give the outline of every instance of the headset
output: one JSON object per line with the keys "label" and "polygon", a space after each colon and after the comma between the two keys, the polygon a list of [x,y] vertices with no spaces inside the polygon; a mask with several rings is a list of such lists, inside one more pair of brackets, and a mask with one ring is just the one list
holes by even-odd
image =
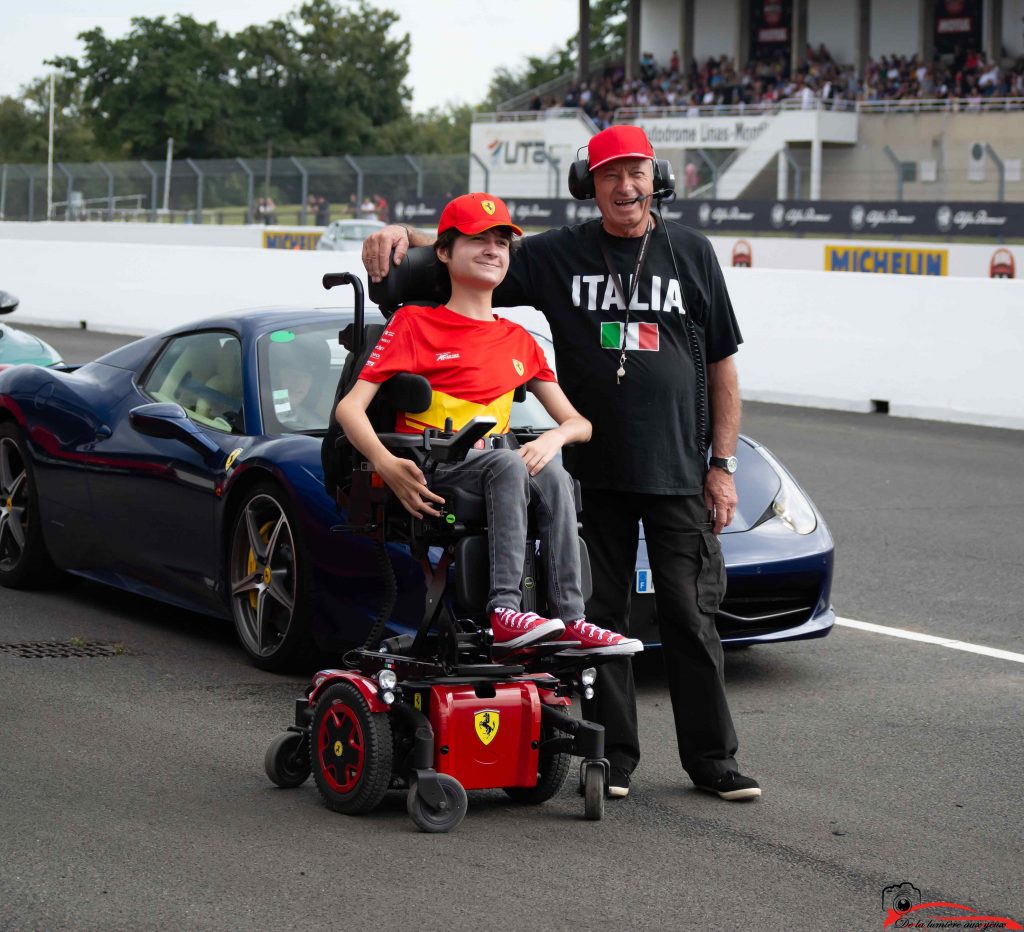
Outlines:
{"label": "headset", "polygon": [[[589,168],[589,159],[579,158],[570,165],[568,180],[569,192],[574,199],[581,200],[593,199],[595,195],[595,185],[593,176]],[[666,198],[671,200],[675,192],[675,175],[671,164],[668,160],[653,158],[653,180],[654,190],[652,195],[657,201]]]}

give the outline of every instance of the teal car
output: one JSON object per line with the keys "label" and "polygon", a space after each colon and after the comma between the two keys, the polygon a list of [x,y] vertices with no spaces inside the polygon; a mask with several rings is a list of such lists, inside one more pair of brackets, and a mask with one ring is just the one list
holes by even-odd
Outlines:
{"label": "teal car", "polygon": [[[20,364],[32,364],[44,366],[62,365],[61,356],[53,347],[32,335],[18,330],[0,321],[0,368]],[[12,313],[18,306],[19,302],[15,295],[0,290],[0,315]]]}

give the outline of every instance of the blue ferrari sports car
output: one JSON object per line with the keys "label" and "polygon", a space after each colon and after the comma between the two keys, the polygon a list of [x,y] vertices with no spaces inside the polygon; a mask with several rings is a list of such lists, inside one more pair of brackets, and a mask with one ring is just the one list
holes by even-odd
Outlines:
{"label": "blue ferrari sports car", "polygon": [[[240,642],[255,664],[267,670],[291,667],[312,652],[334,654],[363,641],[383,600],[378,558],[371,541],[342,527],[346,520],[324,488],[321,445],[346,351],[337,338],[352,316],[337,310],[257,310],[203,321],[129,344],[75,370],[19,366],[0,372],[0,585],[26,588],[51,582],[56,568],[195,611],[233,619]],[[787,470],[764,447],[743,437],[738,450],[739,513],[722,538],[730,584],[718,621],[725,643],[753,643],[824,636],[835,621],[830,602],[833,544],[821,515]],[[416,629],[424,613],[423,569],[398,545],[389,548],[398,579],[399,597],[390,625],[394,634]],[[656,586],[641,546],[632,610],[635,635],[657,644]],[[512,427],[528,432],[551,424],[531,395],[515,408]]]}

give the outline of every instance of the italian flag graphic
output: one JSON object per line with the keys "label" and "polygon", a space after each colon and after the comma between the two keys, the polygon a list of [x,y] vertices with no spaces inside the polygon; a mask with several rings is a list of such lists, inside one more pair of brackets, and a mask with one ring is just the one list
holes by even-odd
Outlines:
{"label": "italian flag graphic", "polygon": [[[627,325],[625,349],[659,351],[659,336],[658,323],[638,323],[634,322]],[[623,324],[619,322],[606,322],[600,324],[601,347],[619,350],[622,345],[622,338]]]}

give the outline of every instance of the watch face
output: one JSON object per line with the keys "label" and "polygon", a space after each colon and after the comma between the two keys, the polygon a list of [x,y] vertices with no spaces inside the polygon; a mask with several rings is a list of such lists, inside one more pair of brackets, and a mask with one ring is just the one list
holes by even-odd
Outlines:
{"label": "watch face", "polygon": [[727,458],[726,464],[726,468],[729,473],[735,473],[737,469],[738,464],[738,460],[735,456],[731,456]]}

